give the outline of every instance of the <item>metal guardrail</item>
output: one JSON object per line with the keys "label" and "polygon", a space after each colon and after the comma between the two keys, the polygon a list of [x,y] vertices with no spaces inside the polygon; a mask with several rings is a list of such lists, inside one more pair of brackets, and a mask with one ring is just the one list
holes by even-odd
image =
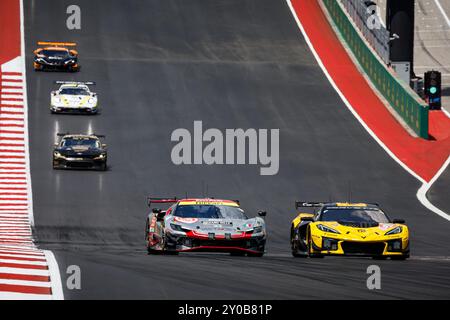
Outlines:
{"label": "metal guardrail", "polygon": [[377,8],[375,2],[364,0],[340,0],[341,3],[357,27],[361,32],[366,40],[377,53],[379,56],[386,64],[390,64],[390,32],[385,27],[376,12]]}

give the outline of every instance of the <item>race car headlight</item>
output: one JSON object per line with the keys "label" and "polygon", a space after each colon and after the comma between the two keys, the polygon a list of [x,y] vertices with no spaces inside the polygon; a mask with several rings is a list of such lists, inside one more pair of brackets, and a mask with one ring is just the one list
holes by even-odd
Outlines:
{"label": "race car headlight", "polygon": [[385,233],[385,235],[391,235],[401,233],[403,229],[401,226],[398,226],[393,229]]}
{"label": "race car headlight", "polygon": [[36,58],[35,61],[38,62],[45,62],[43,58]]}
{"label": "race car headlight", "polygon": [[263,228],[263,226],[257,226],[253,228],[253,233],[258,233],[262,232]]}
{"label": "race car headlight", "polygon": [[333,229],[321,224],[319,224],[318,223],[317,228],[320,230],[324,232],[328,232],[338,234],[340,234],[340,232],[334,229]]}
{"label": "race car headlight", "polygon": [[74,63],[75,61],[72,59],[65,61],[64,64]]}
{"label": "race car headlight", "polygon": [[88,100],[88,104],[92,104],[96,101],[92,98],[91,98]]}
{"label": "race car headlight", "polygon": [[65,158],[60,152],[56,151],[54,153],[54,157],[59,158]]}
{"label": "race car headlight", "polygon": [[60,103],[61,102],[61,98],[57,97],[53,97],[53,102],[56,103]]}
{"label": "race car headlight", "polygon": [[94,158],[97,160],[104,159],[106,156],[106,154],[101,154],[98,156]]}

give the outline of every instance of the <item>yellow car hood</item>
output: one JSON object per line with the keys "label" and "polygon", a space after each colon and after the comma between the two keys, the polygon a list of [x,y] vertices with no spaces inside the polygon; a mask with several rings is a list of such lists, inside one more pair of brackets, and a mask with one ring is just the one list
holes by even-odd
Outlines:
{"label": "yellow car hood", "polygon": [[[374,227],[363,228],[347,226],[340,224],[337,222],[326,222],[318,221],[313,223],[315,227],[314,233],[320,232],[324,236],[341,239],[350,240],[365,241],[380,240],[380,238],[387,238],[398,237],[402,235],[406,230],[406,226],[398,224],[388,223],[380,223],[378,226]],[[340,232],[340,234],[329,232],[325,232],[316,228],[320,224]],[[402,232],[392,235],[385,235],[385,233],[397,227],[400,226],[403,228]]]}

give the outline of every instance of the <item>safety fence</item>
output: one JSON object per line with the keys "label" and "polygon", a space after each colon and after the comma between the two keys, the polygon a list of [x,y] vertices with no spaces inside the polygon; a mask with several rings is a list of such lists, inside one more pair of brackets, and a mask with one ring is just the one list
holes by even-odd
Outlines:
{"label": "safety fence", "polygon": [[390,62],[390,33],[383,24],[378,14],[378,7],[373,1],[355,0],[343,0],[342,4],[356,26],[370,45],[377,53],[382,60],[387,64]]}
{"label": "safety fence", "polygon": [[428,140],[428,123],[429,109],[412,90],[395,77],[395,76],[378,57],[376,53],[370,48],[359,34],[338,0],[322,0],[328,12],[346,43],[374,85],[406,123],[417,135]]}

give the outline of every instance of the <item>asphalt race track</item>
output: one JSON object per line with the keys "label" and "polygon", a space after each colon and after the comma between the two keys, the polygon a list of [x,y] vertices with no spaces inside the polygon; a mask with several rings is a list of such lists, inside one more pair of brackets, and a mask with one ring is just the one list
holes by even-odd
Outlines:
{"label": "asphalt race track", "polygon": [[[288,299],[311,298],[416,298],[436,299],[450,298],[450,223],[424,208],[415,197],[420,184],[385,153],[348,111],[321,71],[298,29],[285,1],[261,0],[176,0],[122,1],[76,0],[82,11],[82,30],[72,32],[65,27],[66,8],[75,1],[25,1],[25,38],[26,42],[31,164],[36,237],[41,248],[53,250],[58,261],[64,286],[68,265],[79,265],[82,273],[82,290],[64,290],[65,299]],[[268,211],[269,242],[266,256],[259,258],[232,257],[220,254],[181,254],[177,256],[148,256],[145,249],[144,226],[147,211],[146,196],[203,195],[207,184],[208,196],[239,199],[250,216],[262,208]],[[290,256],[289,239],[290,223],[295,214],[294,200],[347,200],[379,202],[392,217],[405,218],[412,232],[412,258],[407,261],[377,261],[361,258],[296,259]],[[204,128],[280,128],[280,170],[276,176],[259,176],[259,166],[249,165],[177,166],[172,163],[170,134],[177,128],[193,129],[193,120],[202,120]],[[110,170],[106,172],[53,171],[51,167],[51,150],[57,132],[85,132],[89,130],[107,136]],[[51,115],[48,107],[54,80],[96,80],[102,112],[96,116]],[[36,73],[32,70],[32,53],[38,40],[77,41],[82,70],[78,74]],[[366,288],[366,268],[372,264],[380,265],[382,273],[382,289],[371,291]]]}
{"label": "asphalt race track", "polygon": [[447,168],[443,173],[432,186],[432,187],[428,193],[428,197],[432,203],[438,207],[446,212],[450,212],[450,204],[448,200],[450,197],[450,192],[449,188],[450,184],[450,170]]}

